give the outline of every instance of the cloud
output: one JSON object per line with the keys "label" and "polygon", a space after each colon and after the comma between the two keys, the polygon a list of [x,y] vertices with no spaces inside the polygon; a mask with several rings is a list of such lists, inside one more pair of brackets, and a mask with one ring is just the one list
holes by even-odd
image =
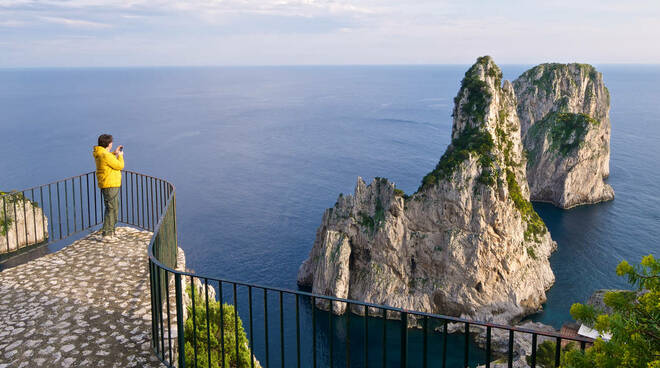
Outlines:
{"label": "cloud", "polygon": [[[500,63],[527,63],[550,60],[579,60],[587,62],[660,62],[660,49],[648,46],[660,37],[660,7],[656,0],[640,0],[623,3],[611,0],[532,2],[524,0],[505,0],[494,2],[478,0],[189,0],[0,0],[0,26],[12,32],[0,32],[0,42],[11,44],[0,55],[0,66],[25,65],[40,65],[42,59],[68,66],[67,61],[81,65],[173,65],[336,64],[438,63],[470,63],[478,55],[489,53]],[[66,56],[59,52],[66,47]]]}
{"label": "cloud", "polygon": [[73,19],[58,17],[40,16],[39,19],[47,22],[66,26],[70,27],[81,28],[110,28],[111,25],[103,23],[95,22],[86,20],[78,19]]}

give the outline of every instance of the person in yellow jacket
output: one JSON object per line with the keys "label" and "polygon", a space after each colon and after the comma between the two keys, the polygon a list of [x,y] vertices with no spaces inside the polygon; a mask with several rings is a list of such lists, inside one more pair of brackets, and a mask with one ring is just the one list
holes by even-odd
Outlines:
{"label": "person in yellow jacket", "polygon": [[119,193],[121,186],[121,171],[124,167],[123,150],[123,146],[116,147],[115,151],[111,151],[113,143],[113,135],[103,134],[98,137],[98,145],[93,148],[93,155],[96,165],[96,173],[98,185],[101,190],[105,207],[105,213],[102,234],[104,240],[114,239],[114,233],[116,224],[118,220],[119,202]]}

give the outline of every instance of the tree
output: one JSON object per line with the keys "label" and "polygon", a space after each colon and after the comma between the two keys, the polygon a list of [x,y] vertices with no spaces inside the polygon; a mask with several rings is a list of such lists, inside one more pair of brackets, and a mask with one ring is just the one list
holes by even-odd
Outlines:
{"label": "tree", "polygon": [[644,257],[639,265],[632,266],[623,260],[616,268],[617,275],[627,278],[635,291],[618,291],[606,293],[604,303],[613,310],[609,315],[591,306],[577,303],[572,306],[570,312],[573,318],[591,326],[602,334],[607,332],[612,334],[612,338],[608,341],[598,338],[592,347],[584,351],[574,350],[566,353],[562,366],[568,368],[584,368],[588,367],[611,368],[621,367],[626,368],[660,368],[660,265],[651,254]]}

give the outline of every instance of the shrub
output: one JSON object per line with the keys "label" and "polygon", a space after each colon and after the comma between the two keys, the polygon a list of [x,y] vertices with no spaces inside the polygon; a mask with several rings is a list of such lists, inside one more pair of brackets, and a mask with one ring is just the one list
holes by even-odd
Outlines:
{"label": "shrub", "polygon": [[626,278],[636,291],[615,291],[605,294],[604,303],[613,310],[607,314],[591,306],[578,303],[572,305],[570,312],[575,319],[593,327],[602,334],[610,332],[612,336],[608,342],[598,338],[592,347],[584,351],[576,350],[567,353],[564,367],[571,368],[596,367],[600,368],[619,367],[626,368],[639,367],[656,368],[660,367],[660,265],[651,254],[643,258],[640,265],[632,266],[623,260],[616,268],[616,274]]}
{"label": "shrub", "polygon": [[[536,366],[543,368],[555,368],[555,357],[556,343],[552,341],[547,340],[542,343],[538,345],[536,353]],[[577,348],[575,344],[571,342],[561,348],[560,357],[560,362],[563,362],[565,359],[566,353]],[[531,365],[531,356],[526,356],[526,362]]]}
{"label": "shrub", "polygon": [[[211,335],[207,334],[207,328],[208,322],[206,312],[205,298],[195,292],[195,331],[197,351],[197,358],[195,363],[193,335],[193,314],[192,307],[188,305],[188,318],[185,322],[184,330],[185,344],[185,356],[186,366],[191,367],[197,366],[202,367],[222,368],[245,368],[250,367],[250,360],[251,354],[245,332],[240,317],[235,322],[234,315],[234,306],[226,303],[222,305],[222,319],[221,314],[220,302],[210,299],[208,312],[210,321],[209,329]],[[235,327],[237,322],[238,328],[238,341],[239,355],[236,357],[236,340]],[[222,365],[222,341],[224,341],[224,367]],[[222,329],[218,323],[221,319],[223,324],[224,334],[221,338]],[[211,361],[209,366],[208,355],[209,349],[211,353]],[[190,297],[192,293],[189,286],[186,291]],[[207,337],[211,340],[209,345]]]}

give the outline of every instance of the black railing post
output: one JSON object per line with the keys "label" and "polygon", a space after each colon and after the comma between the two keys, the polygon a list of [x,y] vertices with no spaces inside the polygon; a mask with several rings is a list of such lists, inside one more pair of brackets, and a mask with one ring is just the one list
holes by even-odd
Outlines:
{"label": "black railing post", "polygon": [[428,367],[428,317],[424,315],[423,324],[423,360],[422,358],[423,363],[423,367],[426,368]]}
{"label": "black railing post", "polygon": [[408,334],[407,321],[408,323],[408,316],[407,312],[401,312],[401,368],[407,368]]}
{"label": "black railing post", "polygon": [[25,223],[24,226],[26,243],[25,244],[26,248],[29,244],[28,229],[27,213],[26,209],[27,205],[27,199],[25,195],[25,191],[20,192],[22,196],[23,210],[23,215],[24,213],[23,219]]}
{"label": "black railing post", "polygon": [[447,320],[443,320],[443,334],[442,361],[442,368],[446,368],[447,348],[448,327],[448,325]]}
{"label": "black railing post", "polygon": [[207,359],[208,367],[211,368],[211,355],[210,324],[209,305],[208,284],[208,280],[206,277],[204,282],[205,294],[205,300],[206,316],[207,338],[207,343],[206,347],[207,351]]}
{"label": "black railing post", "polygon": [[281,290],[279,293],[279,302],[280,324],[280,342],[281,368],[285,368],[285,359],[284,336],[284,329],[283,306],[283,294]]}
{"label": "black railing post", "polygon": [[345,325],[346,329],[346,338],[345,342],[346,354],[346,368],[350,368],[351,363],[350,352],[350,313],[351,315],[350,308],[350,303],[346,303],[346,317],[345,321],[346,321]]}
{"label": "black railing post", "polygon": [[153,349],[157,352],[158,350],[158,346],[156,338],[156,322],[155,307],[154,309],[155,303],[155,294],[154,271],[154,264],[150,258],[149,263],[149,275],[151,304],[151,313],[152,321],[151,325],[152,329],[152,333],[151,344]]}
{"label": "black railing post", "polygon": [[330,368],[334,368],[334,356],[333,352],[334,338],[334,328],[333,324],[334,320],[333,307],[333,303],[334,302],[330,301],[329,316],[329,354]]}
{"label": "black railing post", "polygon": [[9,238],[8,235],[9,231],[8,222],[8,216],[6,208],[6,201],[8,197],[6,195],[2,197],[3,205],[3,226],[5,235],[6,243],[6,248],[8,254],[10,250]]}
{"label": "black railing post", "polygon": [[238,322],[238,312],[237,287],[236,283],[232,283],[233,285],[233,290],[234,312],[234,321],[235,343],[235,350],[237,363],[237,367],[240,363],[239,346]]}
{"label": "black railing post", "polygon": [[312,296],[311,300],[312,304],[312,349],[313,368],[317,368],[317,347],[316,338],[317,340],[316,333],[316,298]]}
{"label": "black railing post", "polygon": [[383,308],[382,311],[383,324],[382,327],[383,328],[382,333],[382,364],[383,368],[387,368],[387,310]]}
{"label": "black railing post", "polygon": [[297,364],[297,368],[301,368],[301,352],[300,331],[300,327],[299,304],[299,295],[295,293],[295,297],[296,331],[296,346]]}
{"label": "black railing post", "polygon": [[[193,336],[192,337],[193,342],[194,364],[195,368],[198,368],[197,362],[198,360],[198,353],[196,334],[197,330],[196,329],[196,309],[195,292],[194,277],[190,276],[191,297],[192,305],[192,327],[193,325],[192,332]],[[237,356],[238,358],[238,353]]]}
{"label": "black railing post", "polygon": [[537,340],[537,335],[538,334],[534,333],[532,335],[532,344],[531,363],[531,368],[535,368],[536,366],[536,360]]}
{"label": "black railing post", "polygon": [[251,356],[250,354],[251,363],[250,361],[251,367],[252,368],[254,368],[254,333],[253,322],[252,291],[252,286],[248,287],[249,309],[249,322],[250,340],[250,344],[251,350],[250,348]]}
{"label": "black railing post", "polygon": [[561,354],[561,340],[563,340],[559,337],[556,337],[555,357],[555,367],[559,367],[560,366]]}
{"label": "black railing post", "polygon": [[[183,300],[181,280],[181,276],[179,273],[175,273],[175,292],[177,315],[177,328],[178,350],[178,368],[185,368],[185,348],[183,310]],[[224,360],[223,363],[224,366]]]}
{"label": "black railing post", "polygon": [[465,321],[464,325],[465,331],[464,341],[465,345],[464,354],[464,367],[469,367],[469,323]]}
{"label": "black railing post", "polygon": [[169,358],[170,364],[173,364],[172,347],[171,325],[170,308],[169,281],[169,277],[168,272],[169,271],[165,270],[166,294],[167,319],[168,333],[168,344]]}
{"label": "black railing post", "polygon": [[222,280],[218,282],[219,287],[218,294],[219,292],[220,314],[220,319],[221,341],[222,367],[225,368],[225,348],[224,317],[224,313],[223,290],[223,285]]}
{"label": "black railing post", "polygon": [[368,355],[369,349],[369,342],[368,344],[369,338],[368,322],[369,314],[369,309],[367,305],[365,305],[364,308],[364,368],[368,368],[369,363],[368,362],[369,353]]}
{"label": "black railing post", "polygon": [[267,290],[268,289],[264,288],[264,297],[263,295],[264,301],[264,330],[265,346],[266,368],[269,368],[269,344],[268,321],[268,301]]}
{"label": "black railing post", "polygon": [[509,330],[509,334],[508,351],[508,368],[512,368],[513,366],[513,358],[514,338],[514,332],[513,330]]}
{"label": "black railing post", "polygon": [[486,349],[486,368],[490,368],[491,354],[491,326],[487,326],[487,330]]}

